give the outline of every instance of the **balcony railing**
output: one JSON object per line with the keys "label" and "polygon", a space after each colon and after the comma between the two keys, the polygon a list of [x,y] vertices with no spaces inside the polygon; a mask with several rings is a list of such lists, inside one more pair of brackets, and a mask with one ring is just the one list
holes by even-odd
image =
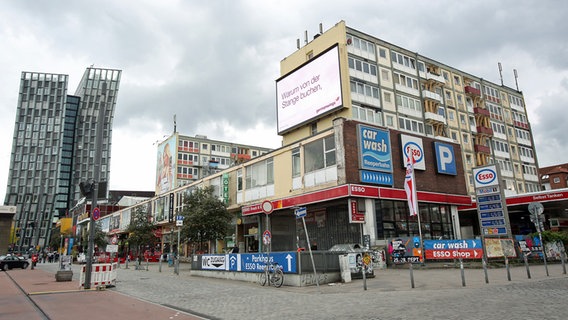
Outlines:
{"label": "balcony railing", "polygon": [[424,98],[427,99],[436,101],[440,103],[442,102],[442,99],[440,95],[434,92],[426,90],[423,90],[422,93]]}
{"label": "balcony railing", "polygon": [[465,93],[468,94],[475,96],[481,96],[481,90],[471,86],[465,86],[464,89]]}
{"label": "balcony railing", "polygon": [[474,147],[475,152],[487,154],[490,154],[490,148],[487,146],[481,145],[477,145],[477,143]]}
{"label": "balcony railing", "polygon": [[490,128],[482,126],[477,126],[476,129],[478,134],[483,134],[491,136],[493,136],[493,132],[492,128]]}
{"label": "balcony railing", "polygon": [[475,107],[474,110],[474,114],[483,115],[489,117],[490,115],[490,111],[488,109],[484,109],[479,107]]}
{"label": "balcony railing", "polygon": [[446,119],[441,115],[435,113],[429,112],[425,112],[424,116],[427,123],[431,123],[433,122],[446,124]]}

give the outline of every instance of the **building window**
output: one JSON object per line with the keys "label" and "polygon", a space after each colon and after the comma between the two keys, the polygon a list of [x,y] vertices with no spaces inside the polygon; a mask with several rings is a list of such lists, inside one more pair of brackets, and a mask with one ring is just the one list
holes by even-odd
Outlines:
{"label": "building window", "polygon": [[553,183],[557,183],[556,184],[560,183],[560,178],[559,177],[555,177],[553,180]]}
{"label": "building window", "polygon": [[422,111],[422,107],[420,101],[421,100],[414,99],[406,96],[398,95],[397,93],[396,98],[396,103],[397,107],[408,110],[413,111],[421,112]]}
{"label": "building window", "polygon": [[402,130],[408,131],[421,134],[424,134],[424,124],[421,122],[412,119],[401,117],[399,117],[399,128]]}
{"label": "building window", "polygon": [[307,173],[335,165],[336,164],[335,149],[335,145],[334,136],[329,136],[324,138],[305,145],[304,150],[305,155],[304,160],[304,164],[306,174]]}
{"label": "building window", "polygon": [[456,75],[454,75],[454,81],[455,85],[456,85],[460,86],[461,84],[460,77]]}
{"label": "building window", "polygon": [[273,165],[273,159],[268,159],[263,161],[258,162],[245,168],[246,172],[246,185],[247,189],[249,189],[274,184]]}
{"label": "building window", "polygon": [[300,148],[294,148],[292,151],[292,177],[297,177],[301,175],[301,171],[300,152]]}
{"label": "building window", "polygon": [[391,103],[392,101],[391,97],[391,93],[387,92],[383,92],[384,99],[386,103]]}
{"label": "building window", "polygon": [[394,116],[390,115],[387,115],[386,118],[386,122],[388,127],[393,127],[394,129]]}
{"label": "building window", "polygon": [[387,70],[381,70],[381,74],[382,80],[386,81],[390,81],[389,78],[389,71]]}
{"label": "building window", "polygon": [[372,108],[368,108],[355,105],[352,106],[353,119],[375,124],[383,126],[382,119],[382,114],[379,110]]}
{"label": "building window", "polygon": [[379,48],[379,56],[382,58],[386,58],[386,49],[382,48]]}

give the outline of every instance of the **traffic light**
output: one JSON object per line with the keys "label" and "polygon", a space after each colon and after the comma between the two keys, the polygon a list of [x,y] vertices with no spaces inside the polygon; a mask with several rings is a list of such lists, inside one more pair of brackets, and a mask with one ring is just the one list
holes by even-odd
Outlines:
{"label": "traffic light", "polygon": [[81,181],[79,185],[81,193],[84,197],[90,197],[92,194],[94,187],[94,183],[95,183],[92,179],[88,181]]}

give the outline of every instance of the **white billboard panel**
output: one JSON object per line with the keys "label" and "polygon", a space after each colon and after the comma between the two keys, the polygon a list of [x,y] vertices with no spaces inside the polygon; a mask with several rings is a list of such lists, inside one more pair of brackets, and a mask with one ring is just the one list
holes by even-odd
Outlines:
{"label": "white billboard panel", "polygon": [[318,118],[342,107],[343,106],[342,97],[338,46],[335,45],[307,63],[276,81],[277,109],[277,115],[278,135],[296,127],[303,123],[313,119]]}

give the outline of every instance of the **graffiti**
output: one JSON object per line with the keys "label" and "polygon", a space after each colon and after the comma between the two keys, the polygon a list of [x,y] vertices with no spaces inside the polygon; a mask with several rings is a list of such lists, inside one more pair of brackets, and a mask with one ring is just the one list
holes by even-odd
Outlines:
{"label": "graffiti", "polygon": [[[309,274],[302,274],[301,277],[300,281],[302,286],[316,285],[317,284],[327,283],[328,278],[328,274],[317,274],[317,278],[316,277],[313,273]],[[317,283],[316,280],[317,279]]]}

